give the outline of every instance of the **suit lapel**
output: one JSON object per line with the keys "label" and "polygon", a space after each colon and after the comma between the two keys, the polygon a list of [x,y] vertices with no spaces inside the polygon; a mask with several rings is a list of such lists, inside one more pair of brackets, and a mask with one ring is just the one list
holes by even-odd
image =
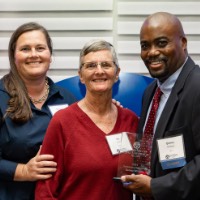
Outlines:
{"label": "suit lapel", "polygon": [[155,138],[153,141],[152,147],[151,168],[152,175],[153,177],[154,170],[153,165],[154,167],[154,164],[158,158],[157,146],[157,142],[156,139],[160,138],[164,138],[165,130],[166,132],[167,125],[173,112],[174,112],[175,107],[179,100],[179,96],[183,88],[188,75],[192,71],[195,66],[194,62],[189,57],[180,74],[174,86],[167,102],[162,113],[158,122],[154,137]]}

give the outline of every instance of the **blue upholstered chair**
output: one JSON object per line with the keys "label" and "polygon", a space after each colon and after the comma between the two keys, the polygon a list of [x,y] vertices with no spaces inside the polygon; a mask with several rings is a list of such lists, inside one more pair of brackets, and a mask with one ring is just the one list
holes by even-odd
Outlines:
{"label": "blue upholstered chair", "polygon": [[[119,81],[115,83],[115,84],[113,88],[113,98],[121,102],[122,105],[132,110],[140,117],[142,96],[144,91],[147,86],[147,85],[151,83],[153,79],[149,77],[137,74],[131,73],[123,73],[121,72],[119,77]],[[67,89],[72,93],[73,93],[75,97],[79,100],[83,98],[85,94],[85,86],[80,82],[79,77],[80,76],[73,76],[75,77],[67,78],[58,82],[56,84]]]}

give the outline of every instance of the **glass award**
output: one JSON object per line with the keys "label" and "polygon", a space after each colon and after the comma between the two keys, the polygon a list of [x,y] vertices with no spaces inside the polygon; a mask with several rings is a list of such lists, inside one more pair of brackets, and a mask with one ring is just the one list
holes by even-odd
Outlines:
{"label": "glass award", "polygon": [[136,133],[124,132],[121,135],[121,145],[119,150],[118,159],[118,166],[117,177],[112,178],[115,179],[120,179],[120,177],[124,175],[139,174],[147,174],[148,172],[148,170],[146,166],[145,165],[146,163],[144,162],[147,150],[144,148],[146,144],[143,144],[142,141],[137,138],[137,134]]}

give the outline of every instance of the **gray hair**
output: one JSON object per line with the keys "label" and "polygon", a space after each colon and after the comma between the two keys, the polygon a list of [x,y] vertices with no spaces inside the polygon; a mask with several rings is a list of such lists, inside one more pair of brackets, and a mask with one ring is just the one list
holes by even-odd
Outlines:
{"label": "gray hair", "polygon": [[114,48],[112,44],[104,40],[100,39],[94,39],[96,40],[92,40],[86,43],[82,49],[80,53],[79,64],[79,70],[82,66],[83,62],[83,57],[85,56],[91,52],[96,52],[102,50],[109,50],[111,52],[113,59],[114,64],[115,62],[116,67],[119,67],[117,56],[117,55]]}

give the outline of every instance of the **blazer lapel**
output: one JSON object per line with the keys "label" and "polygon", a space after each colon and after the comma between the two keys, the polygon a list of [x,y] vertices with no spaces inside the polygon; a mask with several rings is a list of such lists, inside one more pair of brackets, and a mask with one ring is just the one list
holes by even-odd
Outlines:
{"label": "blazer lapel", "polygon": [[152,148],[151,167],[152,176],[153,176],[154,170],[153,165],[154,167],[154,164],[158,158],[157,146],[157,142],[156,139],[160,138],[164,138],[164,135],[166,130],[167,124],[170,120],[172,113],[176,104],[179,100],[179,95],[181,92],[183,88],[185,81],[187,77],[191,71],[195,66],[194,62],[192,61],[190,57],[189,57],[180,74],[172,90],[169,98],[166,104],[158,122],[154,137],[155,138],[153,141]]}

